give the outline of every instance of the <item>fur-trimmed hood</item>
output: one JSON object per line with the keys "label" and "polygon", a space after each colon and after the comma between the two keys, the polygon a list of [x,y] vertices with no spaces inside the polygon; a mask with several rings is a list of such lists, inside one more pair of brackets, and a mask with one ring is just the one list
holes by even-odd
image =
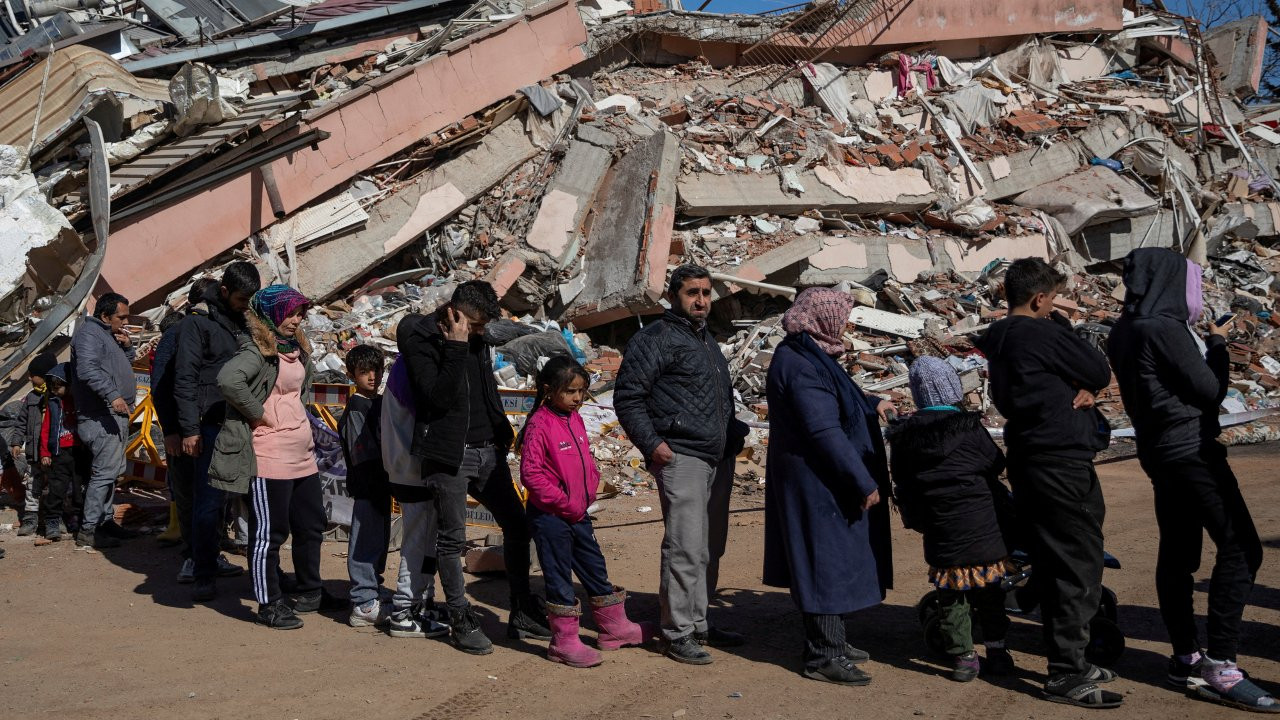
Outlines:
{"label": "fur-trimmed hood", "polygon": [[894,453],[907,453],[923,457],[944,457],[950,454],[957,443],[962,441],[966,435],[981,427],[981,413],[960,411],[934,410],[922,410],[889,428],[886,434]]}
{"label": "fur-trimmed hood", "polygon": [[[273,358],[278,354],[277,342],[275,333],[255,312],[245,312],[246,323],[251,339],[264,357]],[[293,337],[298,341],[302,355],[305,357],[311,355],[311,347],[301,324]]]}

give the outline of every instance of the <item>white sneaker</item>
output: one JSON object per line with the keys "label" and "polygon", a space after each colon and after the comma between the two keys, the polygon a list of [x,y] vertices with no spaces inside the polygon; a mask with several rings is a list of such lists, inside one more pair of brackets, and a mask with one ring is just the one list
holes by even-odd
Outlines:
{"label": "white sneaker", "polygon": [[352,627],[375,627],[388,624],[390,617],[387,606],[383,605],[379,600],[375,599],[363,605],[353,605],[351,612],[348,619],[348,624]]}
{"label": "white sneaker", "polygon": [[194,582],[194,563],[192,558],[186,558],[183,563],[181,568],[177,576],[177,582],[181,584],[188,584]]}
{"label": "white sneaker", "polygon": [[244,574],[245,569],[228,561],[225,555],[219,554],[217,561],[217,575],[220,577],[235,577]]}

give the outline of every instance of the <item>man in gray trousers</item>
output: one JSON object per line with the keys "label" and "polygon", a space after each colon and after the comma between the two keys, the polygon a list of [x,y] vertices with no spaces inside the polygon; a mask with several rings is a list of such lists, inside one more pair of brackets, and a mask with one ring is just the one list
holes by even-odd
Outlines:
{"label": "man in gray trousers", "polygon": [[711,306],[711,273],[697,265],[682,265],[673,271],[666,294],[670,309],[635,335],[628,344],[615,386],[614,403],[619,421],[657,479],[666,530],[661,547],[660,588],[661,618],[665,655],[680,662],[704,666],[713,660],[703,645],[725,647],[743,644],[742,635],[710,626],[707,619],[708,600],[716,591],[719,562],[726,545],[735,455],[740,451],[748,428],[734,417],[734,399],[726,359],[706,326]]}
{"label": "man in gray trousers", "polygon": [[124,328],[129,312],[129,301],[117,293],[106,293],[97,302],[93,317],[86,318],[73,335],[70,362],[73,374],[71,388],[77,414],[77,435],[92,457],[84,504],[84,521],[76,537],[76,545],[98,548],[117,547],[120,539],[135,537],[138,533],[126,530],[115,523],[113,497],[117,479],[126,470],[125,449],[129,432],[129,415],[136,398],[136,383],[131,363],[134,350]]}

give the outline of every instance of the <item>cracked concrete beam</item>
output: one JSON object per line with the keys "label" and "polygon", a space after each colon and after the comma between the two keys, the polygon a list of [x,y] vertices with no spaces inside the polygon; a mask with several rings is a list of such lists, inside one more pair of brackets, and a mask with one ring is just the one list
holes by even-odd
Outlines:
{"label": "cracked concrete beam", "polygon": [[1097,262],[1122,259],[1132,250],[1139,247],[1176,247],[1175,222],[1173,210],[1162,209],[1157,212],[1148,215],[1120,220],[1084,228],[1081,233],[1092,259]]}
{"label": "cracked concrete beam", "polygon": [[578,127],[578,139],[571,141],[568,150],[549,182],[534,220],[524,240],[528,246],[550,257],[557,267],[563,267],[569,258],[576,254],[579,231],[604,176],[612,162],[612,149],[617,143],[616,138],[609,133],[588,126]]}
{"label": "cracked concrete beam", "polygon": [[933,260],[925,241],[896,236],[820,237],[821,249],[805,260],[796,283],[798,287],[827,286],[846,280],[860,282],[880,269],[886,269],[899,283],[915,282],[920,275],[953,270],[969,279],[975,279],[987,264],[996,259],[1015,257],[1039,257],[1047,260],[1052,252],[1044,235],[1033,233],[1017,236],[996,236],[983,243],[975,243],[968,239],[946,236],[934,236],[933,240],[937,262]]}
{"label": "cracked concrete beam", "polygon": [[911,168],[897,169],[845,166],[830,168],[820,167],[799,174],[805,192],[798,196],[783,191],[776,174],[734,173],[723,175],[698,173],[682,176],[677,186],[683,215],[694,217],[712,217],[769,213],[783,215],[798,215],[809,209],[826,209],[859,214],[918,211],[927,208],[937,197],[919,169]]}

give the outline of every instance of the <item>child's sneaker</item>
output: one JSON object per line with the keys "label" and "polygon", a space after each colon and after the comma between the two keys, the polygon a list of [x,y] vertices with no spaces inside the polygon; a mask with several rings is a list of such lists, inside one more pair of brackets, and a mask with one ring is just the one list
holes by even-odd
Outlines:
{"label": "child's sneaker", "polygon": [[1007,649],[1002,647],[996,648],[988,647],[986,651],[986,657],[984,673],[991,676],[1004,676],[1011,675],[1015,669],[1015,665],[1011,655]]}
{"label": "child's sneaker", "polygon": [[967,653],[960,655],[954,657],[951,678],[958,682],[968,682],[973,680],[978,676],[980,667],[980,661],[976,652],[971,650]]}
{"label": "child's sneaker", "polygon": [[390,636],[398,638],[433,638],[445,636],[449,633],[449,628],[426,618],[420,618],[410,609],[396,611],[391,614],[388,621],[388,631]]}
{"label": "child's sneaker", "polygon": [[386,607],[376,599],[361,605],[353,605],[351,612],[348,619],[348,624],[352,627],[376,627],[384,625],[390,621],[390,617]]}
{"label": "child's sneaker", "polygon": [[1193,689],[1206,682],[1200,677],[1203,655],[1197,651],[1188,656],[1182,656],[1174,655],[1170,657],[1167,666],[1167,682],[1170,686],[1181,689]]}

